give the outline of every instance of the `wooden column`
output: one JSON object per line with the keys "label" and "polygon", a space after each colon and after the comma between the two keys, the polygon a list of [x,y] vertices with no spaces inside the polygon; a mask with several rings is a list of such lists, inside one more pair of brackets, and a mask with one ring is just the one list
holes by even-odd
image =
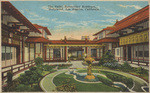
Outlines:
{"label": "wooden column", "polygon": [[22,35],[22,63],[24,63],[24,37]]}
{"label": "wooden column", "polygon": [[65,61],[67,61],[67,47],[65,45]]}
{"label": "wooden column", "polygon": [[43,55],[43,59],[44,59],[45,49],[44,50],[45,46],[44,48],[44,42],[42,45],[42,49],[43,53],[42,51]]}
{"label": "wooden column", "polygon": [[99,50],[99,58],[101,58],[100,51],[100,47]]}
{"label": "wooden column", "polygon": [[118,62],[121,58],[121,46],[120,48],[120,59],[119,57]]}
{"label": "wooden column", "polygon": [[85,51],[87,55],[88,52],[87,47],[85,47],[86,48]]}
{"label": "wooden column", "polygon": [[134,44],[132,49],[133,49],[132,53],[133,51],[132,55],[133,54],[132,60],[133,58],[132,62],[133,64],[134,58]]}
{"label": "wooden column", "polygon": [[126,62],[127,60],[128,51],[127,53],[128,50],[127,49],[127,44],[126,47]]}
{"label": "wooden column", "polygon": [[145,62],[144,57],[144,43],[143,46],[143,62]]}
{"label": "wooden column", "polygon": [[52,49],[49,49],[49,61],[51,57],[50,56],[50,50]]}
{"label": "wooden column", "polygon": [[138,50],[137,54],[138,58],[138,67],[139,65],[139,46],[137,45]]}
{"label": "wooden column", "polygon": [[46,52],[47,49],[46,46],[44,46],[45,50],[45,55],[44,59],[46,60],[47,53]]}
{"label": "wooden column", "polygon": [[34,43],[34,60],[36,57],[36,43]]}
{"label": "wooden column", "polygon": [[30,60],[30,42],[29,45],[29,49],[28,47],[29,55],[29,62]]}
{"label": "wooden column", "polygon": [[132,64],[132,45],[130,46],[131,50],[131,60],[130,58]]}
{"label": "wooden column", "polygon": [[123,61],[127,60],[126,59],[126,49],[125,48],[127,47],[123,46]]}

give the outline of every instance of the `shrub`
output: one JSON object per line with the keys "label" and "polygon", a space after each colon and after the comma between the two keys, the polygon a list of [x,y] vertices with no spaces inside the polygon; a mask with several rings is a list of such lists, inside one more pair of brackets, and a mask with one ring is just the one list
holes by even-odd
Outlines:
{"label": "shrub", "polygon": [[104,55],[103,55],[101,59],[100,57],[99,64],[100,65],[102,65],[107,62],[116,62],[118,61],[114,60],[114,56],[109,49],[108,51],[106,51]]}
{"label": "shrub", "polygon": [[99,80],[100,81],[106,85],[110,86],[114,84],[113,83],[111,80],[101,76],[97,76]]}
{"label": "shrub", "polygon": [[104,63],[103,66],[108,67],[112,69],[120,69],[121,67],[121,65],[116,62],[106,62],[108,63]]}
{"label": "shrub", "polygon": [[30,86],[22,84],[19,84],[15,89],[16,92],[31,92],[32,90],[32,88]]}
{"label": "shrub", "polygon": [[132,71],[132,68],[128,62],[124,62],[124,63],[121,68],[122,71],[127,72]]}
{"label": "shrub", "polygon": [[66,81],[62,81],[62,85],[56,87],[56,88],[58,91],[69,92],[73,92],[77,91],[76,87],[74,83],[71,83],[71,80],[69,79],[64,80]]}
{"label": "shrub", "polygon": [[104,64],[103,58],[100,58],[98,66],[99,65],[100,66]]}
{"label": "shrub", "polygon": [[43,70],[46,71],[50,71],[57,66],[44,65],[43,66]]}
{"label": "shrub", "polygon": [[131,78],[126,77],[118,74],[112,73],[106,73],[106,76],[113,81],[121,82],[125,84],[130,88],[133,86],[133,79]]}
{"label": "shrub", "polygon": [[144,74],[148,75],[148,70],[145,69],[141,67],[137,67],[139,68],[136,68],[136,72],[141,75]]}
{"label": "shrub", "polygon": [[34,58],[36,59],[34,60],[37,67],[44,65],[43,64],[43,58],[37,57],[38,58]]}
{"label": "shrub", "polygon": [[7,71],[7,83],[8,85],[12,83],[12,80],[13,74],[10,70],[8,73]]}
{"label": "shrub", "polygon": [[34,83],[38,83],[39,80],[42,76],[42,74],[40,70],[35,67],[34,67],[30,68],[30,70],[24,72],[26,73],[20,75],[19,79],[21,82],[21,84],[29,85],[30,83],[31,86],[31,88]]}

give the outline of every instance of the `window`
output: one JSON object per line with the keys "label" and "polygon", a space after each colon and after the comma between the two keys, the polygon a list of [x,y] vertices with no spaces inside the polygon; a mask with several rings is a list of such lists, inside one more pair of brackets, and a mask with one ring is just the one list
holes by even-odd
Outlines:
{"label": "window", "polygon": [[41,52],[40,48],[41,49],[40,43],[36,43],[36,53],[40,53]]}
{"label": "window", "polygon": [[4,45],[3,47],[2,45],[2,61],[6,60],[5,59],[5,50],[6,50]]}
{"label": "window", "polygon": [[99,39],[103,38],[103,33],[100,33],[99,35]]}
{"label": "window", "polygon": [[2,46],[2,61],[7,60],[11,60],[12,58],[12,52],[11,47],[6,46]]}
{"label": "window", "polygon": [[54,56],[54,58],[60,58],[61,57],[60,54],[60,49],[55,49],[53,50]]}
{"label": "window", "polygon": [[137,52],[138,53],[136,50],[136,57],[138,57],[137,54],[138,56]]}
{"label": "window", "polygon": [[117,54],[119,57],[119,49],[117,49]]}
{"label": "window", "polygon": [[95,57],[96,59],[97,55],[97,49],[91,49],[91,57]]}
{"label": "window", "polygon": [[144,57],[149,57],[149,51],[144,51]]}
{"label": "window", "polygon": [[139,52],[138,56],[141,57],[143,57],[143,51],[139,51]]}

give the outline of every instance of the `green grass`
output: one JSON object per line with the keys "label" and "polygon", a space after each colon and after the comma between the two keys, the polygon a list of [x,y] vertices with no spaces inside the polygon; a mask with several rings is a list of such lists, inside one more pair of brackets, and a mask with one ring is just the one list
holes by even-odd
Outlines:
{"label": "green grass", "polygon": [[71,66],[59,66],[58,69],[69,69],[67,68]]}
{"label": "green grass", "polygon": [[67,79],[70,79],[71,80],[70,83],[74,83],[76,87],[78,93],[79,92],[117,92],[121,91],[117,88],[111,87],[106,85],[102,83],[82,83],[75,80],[74,79],[72,75],[67,75],[64,73],[57,75],[53,80],[53,81],[56,86],[58,86],[62,85],[62,83],[67,81]]}
{"label": "green grass", "polygon": [[[79,70],[76,72],[82,73],[86,73],[88,71],[86,70]],[[97,70],[92,70],[92,73],[99,73],[99,71]]]}

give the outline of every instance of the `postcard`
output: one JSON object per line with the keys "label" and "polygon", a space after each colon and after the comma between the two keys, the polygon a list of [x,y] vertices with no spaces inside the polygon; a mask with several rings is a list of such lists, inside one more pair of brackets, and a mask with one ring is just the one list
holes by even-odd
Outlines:
{"label": "postcard", "polygon": [[149,2],[140,0],[138,1],[90,1],[60,1],[56,0],[52,1],[47,0],[45,1],[5,1],[1,1],[1,78],[2,76],[1,84],[1,91],[4,92],[149,92]]}

